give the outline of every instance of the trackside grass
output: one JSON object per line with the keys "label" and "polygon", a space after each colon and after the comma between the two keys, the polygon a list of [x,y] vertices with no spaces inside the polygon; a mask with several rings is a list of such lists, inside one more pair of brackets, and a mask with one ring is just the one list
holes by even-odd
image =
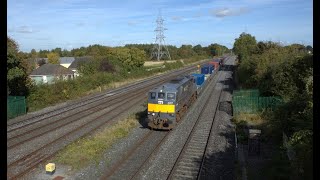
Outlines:
{"label": "trackside grass", "polygon": [[76,170],[86,166],[87,165],[92,162],[98,162],[104,152],[120,139],[126,137],[133,128],[138,124],[138,121],[133,114],[124,120],[120,121],[113,125],[107,128],[93,136],[83,138],[69,145],[63,150],[54,158],[54,162],[60,163],[71,167],[71,168]]}

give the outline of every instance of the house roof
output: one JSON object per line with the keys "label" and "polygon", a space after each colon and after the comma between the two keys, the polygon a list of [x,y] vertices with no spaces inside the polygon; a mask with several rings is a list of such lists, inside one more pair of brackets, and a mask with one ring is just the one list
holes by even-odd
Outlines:
{"label": "house roof", "polygon": [[31,75],[59,75],[74,74],[74,72],[69,69],[64,67],[60,65],[54,64],[45,64],[31,72],[30,76]]}
{"label": "house roof", "polygon": [[75,59],[75,57],[61,57],[59,58],[60,64],[71,64]]}
{"label": "house roof", "polygon": [[85,62],[83,63],[88,62],[90,62],[92,59],[93,58],[89,56],[85,56],[83,57],[76,57],[74,61],[73,61],[69,67],[69,69],[77,69],[80,63]]}

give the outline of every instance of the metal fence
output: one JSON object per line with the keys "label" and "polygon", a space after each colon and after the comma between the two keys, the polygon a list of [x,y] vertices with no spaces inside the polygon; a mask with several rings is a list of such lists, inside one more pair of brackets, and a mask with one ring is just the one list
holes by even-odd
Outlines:
{"label": "metal fence", "polygon": [[269,109],[273,110],[279,105],[283,103],[282,99],[279,97],[263,97],[259,96],[259,90],[252,89],[254,90],[243,90],[235,91],[233,94],[232,104],[233,108],[233,114],[237,114],[241,112],[246,113],[256,113],[263,110],[264,109]]}
{"label": "metal fence", "polygon": [[7,99],[7,119],[10,119],[16,117],[20,115],[26,114],[26,101],[24,96],[8,96]]}
{"label": "metal fence", "polygon": [[252,97],[256,97],[260,95],[259,90],[257,89],[248,89],[244,90],[237,90],[233,91],[233,96],[237,96]]}

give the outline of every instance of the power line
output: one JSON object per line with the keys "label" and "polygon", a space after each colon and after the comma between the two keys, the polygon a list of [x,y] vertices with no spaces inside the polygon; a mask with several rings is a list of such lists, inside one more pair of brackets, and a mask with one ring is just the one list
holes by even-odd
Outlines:
{"label": "power line", "polygon": [[168,30],[167,29],[163,27],[163,21],[164,21],[161,16],[161,10],[159,10],[159,14],[157,20],[156,19],[157,25],[157,26],[155,30],[154,30],[156,33],[156,38],[153,49],[152,48],[151,58],[152,60],[155,56],[159,62],[162,57],[166,56],[171,60],[170,54],[166,45],[165,46],[165,42],[164,38],[165,38],[164,34],[164,30]]}

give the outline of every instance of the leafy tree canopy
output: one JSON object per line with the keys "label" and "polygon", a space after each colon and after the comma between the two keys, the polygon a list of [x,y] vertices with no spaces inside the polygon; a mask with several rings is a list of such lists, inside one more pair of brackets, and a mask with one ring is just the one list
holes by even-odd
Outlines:
{"label": "leafy tree canopy", "polygon": [[27,82],[28,84],[28,77],[26,71],[26,62],[23,61],[23,58],[19,52],[18,45],[14,40],[9,37],[7,37],[7,88],[10,92],[10,95],[27,95],[28,91]]}
{"label": "leafy tree canopy", "polygon": [[257,47],[257,43],[255,37],[250,35],[251,34],[243,33],[242,33],[239,38],[236,38],[235,41],[234,45],[233,50],[238,56],[239,57],[239,61],[241,61],[248,58],[250,55],[251,54],[255,52]]}
{"label": "leafy tree canopy", "polygon": [[59,58],[59,54],[54,52],[51,52],[47,54],[48,62],[48,63],[53,64],[59,64],[60,63]]}

